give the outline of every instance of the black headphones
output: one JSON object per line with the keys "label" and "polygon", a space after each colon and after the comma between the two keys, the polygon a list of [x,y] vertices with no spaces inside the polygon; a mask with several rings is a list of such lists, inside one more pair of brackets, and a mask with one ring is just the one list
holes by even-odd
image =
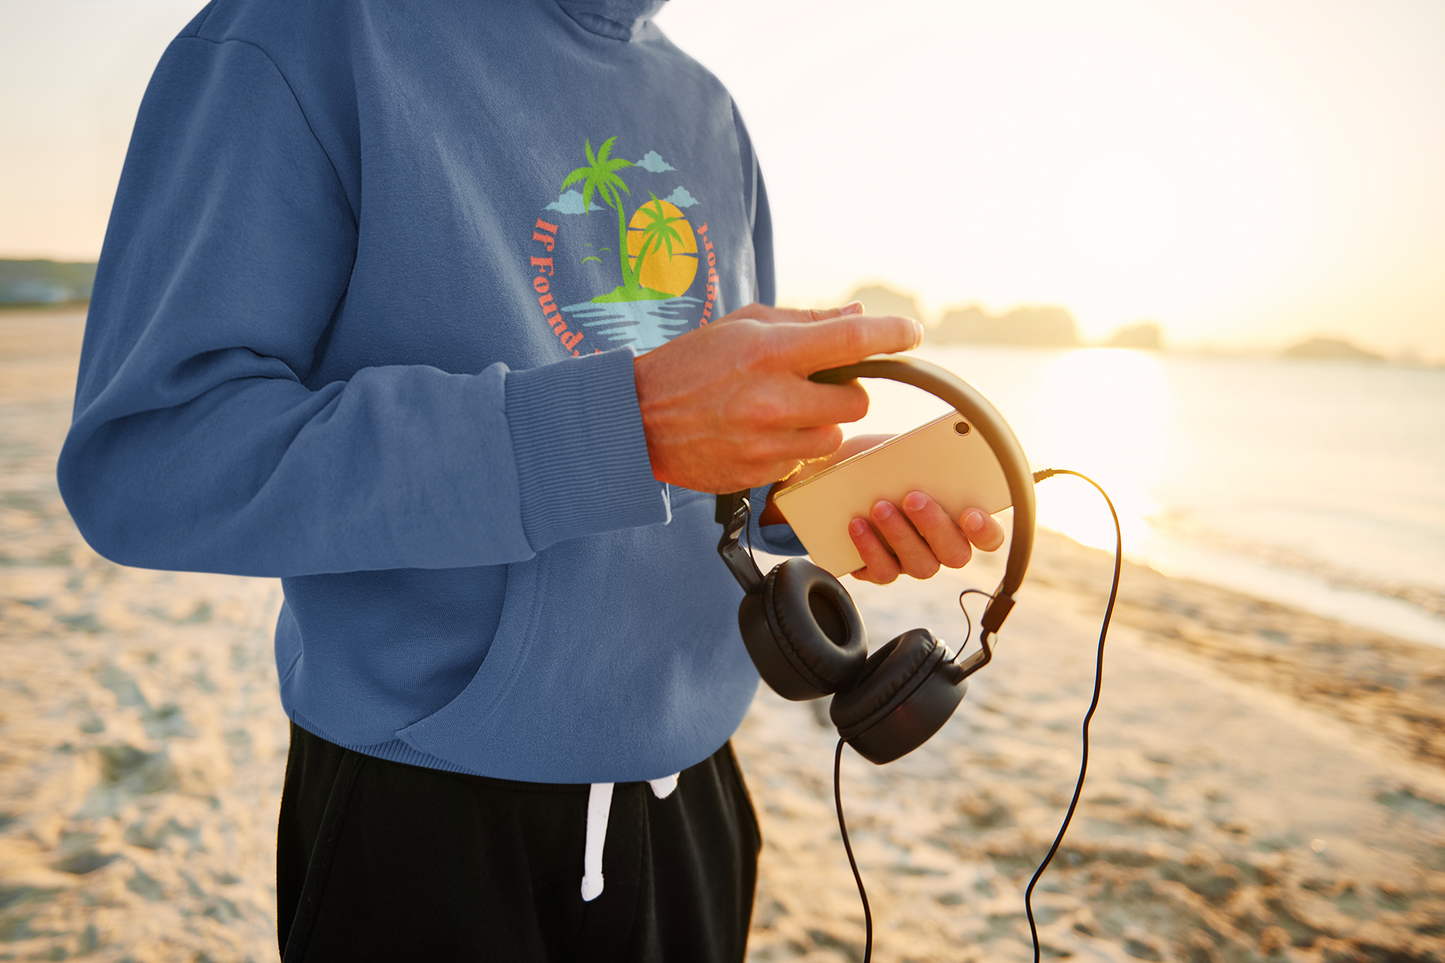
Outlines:
{"label": "black headphones", "polygon": [[966,692],[965,679],[991,661],[990,637],[998,631],[1013,606],[1013,596],[1023,581],[1031,554],[1035,522],[1034,479],[1013,430],[991,404],[971,386],[941,367],[909,357],[875,356],[853,365],[817,372],[809,380],[836,384],[859,378],[882,378],[913,385],[951,404],[985,439],[1003,469],[1013,506],[1012,537],[1004,576],[981,617],[980,650],[961,663],[925,628],[911,629],[868,656],[866,632],[856,606],[837,578],[802,557],[786,560],[764,577],[750,553],[738,544],[751,510],[746,492],[719,495],[716,519],[725,529],[717,551],[747,594],[739,607],[739,624],[745,645],[762,678],[780,695],[795,702],[834,694],[829,714],[842,739],[875,765],[891,762],[923,744],[946,723]]}

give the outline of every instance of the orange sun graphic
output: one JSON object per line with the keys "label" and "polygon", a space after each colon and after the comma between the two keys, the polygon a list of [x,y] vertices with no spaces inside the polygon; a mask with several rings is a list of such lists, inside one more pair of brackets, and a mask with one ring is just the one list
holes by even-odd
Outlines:
{"label": "orange sun graphic", "polygon": [[[684,294],[692,284],[698,268],[696,237],[689,223],[675,205],[661,199],[650,201],[636,212],[630,221],[628,235],[628,250],[633,269],[637,271],[640,286],[676,296]],[[659,210],[666,225],[681,238],[671,238],[671,254],[657,230]],[[638,267],[638,256],[645,245],[647,250]]]}

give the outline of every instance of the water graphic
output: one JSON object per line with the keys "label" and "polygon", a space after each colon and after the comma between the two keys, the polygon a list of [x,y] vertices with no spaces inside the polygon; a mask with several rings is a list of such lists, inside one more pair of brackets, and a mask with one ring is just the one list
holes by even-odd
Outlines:
{"label": "water graphic", "polygon": [[631,345],[639,353],[650,351],[695,326],[701,313],[702,300],[684,295],[663,300],[599,303],[589,301],[562,307],[561,311],[570,330],[583,330],[591,346],[603,350]]}

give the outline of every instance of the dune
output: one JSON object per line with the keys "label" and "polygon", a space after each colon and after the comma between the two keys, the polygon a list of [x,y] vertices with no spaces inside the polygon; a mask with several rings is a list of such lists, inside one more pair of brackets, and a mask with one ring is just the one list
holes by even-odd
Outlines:
{"label": "dune", "polygon": [[[1087,782],[1073,828],[1034,897],[1046,958],[1112,961],[1445,961],[1445,654],[1266,602],[1128,566],[1110,642]],[[287,724],[279,706],[269,634],[281,599],[276,581],[123,569],[96,556],[73,529],[54,485],[53,465],[68,419],[83,315],[54,312],[0,313],[0,959],[234,961],[275,959],[273,830],[285,760]],[[873,907],[876,961],[1028,960],[1031,955],[1021,889],[1053,837],[1073,787],[1110,564],[1106,555],[1041,532],[1031,573],[990,667],[976,677],[958,715],[924,748],[884,768],[844,751],[842,782],[848,825]],[[831,796],[833,745],[824,703],[789,703],[762,692],[735,740],[765,836],[750,960],[861,961],[863,914],[841,844]],[[918,624],[956,643],[964,636],[955,596],[963,586],[993,587],[999,555],[934,580],[881,587],[852,584],[875,644]]]}

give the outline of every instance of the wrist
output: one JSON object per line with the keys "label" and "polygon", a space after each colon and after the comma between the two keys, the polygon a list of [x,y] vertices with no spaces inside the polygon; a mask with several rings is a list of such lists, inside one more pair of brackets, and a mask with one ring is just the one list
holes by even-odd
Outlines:
{"label": "wrist", "polygon": [[786,487],[780,482],[769,486],[767,496],[763,510],[758,514],[758,523],[760,527],[787,523],[786,519],[775,503],[775,493],[781,487]]}

